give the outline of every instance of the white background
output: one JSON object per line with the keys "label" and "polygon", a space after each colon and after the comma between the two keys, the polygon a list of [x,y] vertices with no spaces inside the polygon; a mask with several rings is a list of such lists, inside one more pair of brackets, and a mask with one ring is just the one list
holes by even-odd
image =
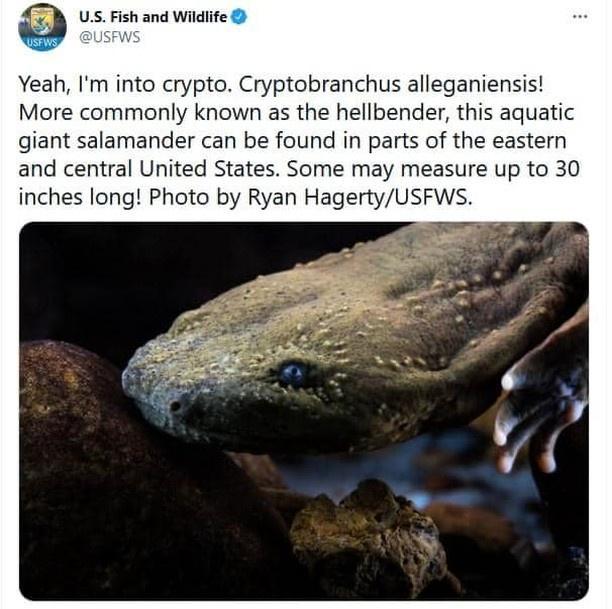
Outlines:
{"label": "white background", "polygon": [[[226,3],[199,2],[170,4],[159,1],[86,3],[64,0],[57,4],[68,20],[68,34],[62,45],[53,52],[36,53],[23,46],[17,34],[17,18],[27,3],[2,2],[2,97],[1,302],[1,426],[2,484],[0,562],[1,570],[0,599],[8,608],[26,603],[18,591],[18,240],[20,228],[29,221],[122,220],[399,220],[565,220],[582,222],[589,228],[591,248],[591,439],[591,569],[590,592],[580,605],[604,608],[610,566],[606,559],[606,541],[611,540],[607,520],[610,471],[606,383],[610,367],[605,348],[610,338],[605,314],[611,297],[606,242],[610,219],[606,211],[605,97],[604,1],[533,0],[493,1],[460,0],[386,1],[364,2],[338,0],[298,2],[267,0]],[[25,128],[17,125],[17,73],[44,76],[56,72],[68,78],[72,72],[140,74],[144,76],[205,74],[228,75],[255,73],[259,75],[306,73],[359,75],[365,73],[400,76],[430,72],[444,76],[540,74],[545,76],[546,95],[525,99],[525,105],[564,101],[577,107],[577,122],[563,129],[574,152],[563,156],[582,159],[582,177],[570,181],[518,182],[511,187],[487,179],[473,188],[478,204],[468,208],[407,208],[379,215],[365,209],[349,209],[340,214],[332,211],[276,211],[265,215],[254,209],[237,216],[225,216],[222,210],[141,208],[129,213],[121,209],[61,208],[20,208],[17,204],[16,135]],[[250,15],[246,25],[116,25],[113,29],[140,29],[144,41],[138,45],[80,45],[77,10],[206,8],[228,10],[240,5]],[[128,125],[95,126],[120,133],[129,131]],[[571,19],[573,13],[588,13],[586,20]],[[72,130],[93,127],[73,122]],[[177,155],[161,152],[160,158]],[[304,125],[290,125],[303,131]]]}

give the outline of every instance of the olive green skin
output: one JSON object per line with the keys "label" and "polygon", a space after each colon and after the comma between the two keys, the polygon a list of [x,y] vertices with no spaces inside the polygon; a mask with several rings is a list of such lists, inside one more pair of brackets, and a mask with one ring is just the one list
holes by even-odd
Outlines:
{"label": "olive green skin", "polygon": [[[296,452],[319,453],[373,449],[405,440],[433,428],[469,421],[491,406],[498,394],[503,373],[576,311],[588,296],[588,234],[582,225],[561,223],[419,223],[404,227],[376,241],[334,253],[284,272],[256,278],[179,317],[168,331],[137,350],[123,374],[123,386],[151,423],[169,433],[191,442],[210,442],[230,450],[254,452]],[[300,362],[306,369],[305,385],[296,389],[278,382],[283,365]]]}

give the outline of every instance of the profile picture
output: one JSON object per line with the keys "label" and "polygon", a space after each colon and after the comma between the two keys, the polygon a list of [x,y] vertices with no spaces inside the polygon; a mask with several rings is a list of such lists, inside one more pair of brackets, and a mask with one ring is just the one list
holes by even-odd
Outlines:
{"label": "profile picture", "polygon": [[22,12],[19,22],[18,29],[20,37],[26,46],[36,51],[48,51],[57,48],[63,40],[66,34],[66,20],[62,12],[56,7],[50,4],[42,3],[32,5]]}

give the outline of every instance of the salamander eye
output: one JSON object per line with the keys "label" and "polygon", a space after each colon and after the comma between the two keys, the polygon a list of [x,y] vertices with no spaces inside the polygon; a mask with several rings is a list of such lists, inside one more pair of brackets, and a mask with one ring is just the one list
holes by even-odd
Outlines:
{"label": "salamander eye", "polygon": [[305,383],[307,374],[306,366],[300,363],[292,362],[293,363],[288,363],[282,366],[279,371],[279,380],[281,384],[291,386],[295,388],[303,387]]}

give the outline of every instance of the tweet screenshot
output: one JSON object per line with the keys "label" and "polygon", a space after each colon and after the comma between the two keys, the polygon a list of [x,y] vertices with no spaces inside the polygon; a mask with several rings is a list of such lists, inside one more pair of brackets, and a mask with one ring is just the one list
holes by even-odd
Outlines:
{"label": "tweet screenshot", "polygon": [[564,600],[599,609],[610,604],[610,421],[607,392],[610,288],[607,135],[606,4],[604,0],[326,0],[169,0],[35,3],[2,2],[1,246],[1,484],[0,605],[17,608],[48,600],[56,607],[154,600],[170,608],[186,601],[303,601],[461,601],[474,606],[521,600],[528,607]]}

